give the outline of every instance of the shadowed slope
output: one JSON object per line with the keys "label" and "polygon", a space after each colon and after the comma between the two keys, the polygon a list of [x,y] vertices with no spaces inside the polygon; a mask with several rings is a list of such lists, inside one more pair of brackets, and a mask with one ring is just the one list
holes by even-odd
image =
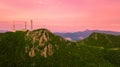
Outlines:
{"label": "shadowed slope", "polygon": [[[8,32],[3,34],[5,35],[1,37],[0,44],[0,66],[3,67],[114,67],[118,65],[118,60],[116,63],[110,62],[112,60],[108,59],[112,57],[110,55],[111,53],[104,51],[105,50],[97,47],[89,46],[82,44],[76,43],[78,42],[73,42],[66,40],[59,36],[52,34],[49,30],[45,29],[39,29],[37,30],[22,32],[23,31],[12,32]],[[97,39],[96,37],[95,39]]]}
{"label": "shadowed slope", "polygon": [[92,34],[87,38],[81,41],[83,43],[88,45],[101,47],[110,48],[119,48],[120,46],[120,37],[118,34],[117,36],[108,34],[94,33]]}

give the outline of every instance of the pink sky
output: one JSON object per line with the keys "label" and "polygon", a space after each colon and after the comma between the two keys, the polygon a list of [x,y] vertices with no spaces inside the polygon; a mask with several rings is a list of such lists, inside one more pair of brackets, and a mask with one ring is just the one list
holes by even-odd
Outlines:
{"label": "pink sky", "polygon": [[0,0],[0,30],[11,30],[12,28],[12,24],[14,21],[18,29],[23,29],[24,27],[24,21],[27,21],[28,27],[29,29],[30,24],[30,20],[33,19],[34,23],[34,29],[40,28],[43,27],[47,28],[53,31],[68,32],[79,31],[89,29],[107,30],[118,31],[120,31],[120,0]]}

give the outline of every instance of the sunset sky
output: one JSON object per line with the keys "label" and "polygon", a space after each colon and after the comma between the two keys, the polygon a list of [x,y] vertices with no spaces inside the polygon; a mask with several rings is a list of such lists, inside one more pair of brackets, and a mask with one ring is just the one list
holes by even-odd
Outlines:
{"label": "sunset sky", "polygon": [[120,31],[120,0],[0,0],[0,30],[11,30],[13,22],[16,24],[16,28],[19,29],[23,29],[24,27],[24,22],[26,21],[28,26],[27,26],[29,30],[30,26],[30,20],[32,19],[34,23],[34,29],[45,27],[43,28],[47,28],[55,32],[71,32],[80,31],[88,29],[92,30],[94,29],[103,30]]}

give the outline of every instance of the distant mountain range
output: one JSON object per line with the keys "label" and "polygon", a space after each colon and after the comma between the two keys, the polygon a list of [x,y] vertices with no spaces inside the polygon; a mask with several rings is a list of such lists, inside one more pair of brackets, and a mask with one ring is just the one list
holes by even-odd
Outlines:
{"label": "distant mountain range", "polygon": [[62,33],[56,32],[55,34],[63,37],[69,40],[78,41],[78,40],[82,40],[89,36],[91,34],[95,32],[100,33],[110,34],[115,35],[120,35],[120,32],[111,31],[107,31],[97,30],[87,30],[78,32],[66,33]]}
{"label": "distant mountain range", "polygon": [[[116,35],[120,35],[120,32],[113,31],[109,31],[99,30],[84,30],[86,31],[73,32],[68,32],[64,33],[58,32],[53,33],[64,38],[68,40],[77,41],[82,40],[86,38],[91,35],[91,34],[95,32],[98,33],[102,33]],[[7,30],[0,30],[0,34],[1,33],[9,32]]]}
{"label": "distant mountain range", "polygon": [[1,33],[9,32],[7,30],[0,30],[0,34]]}
{"label": "distant mountain range", "polygon": [[120,35],[115,35],[100,33],[93,33],[88,37],[80,41],[73,42],[66,39],[53,33],[46,29],[36,29],[38,30],[26,31],[20,31],[12,32],[0,33],[0,67],[119,67],[120,65]]}

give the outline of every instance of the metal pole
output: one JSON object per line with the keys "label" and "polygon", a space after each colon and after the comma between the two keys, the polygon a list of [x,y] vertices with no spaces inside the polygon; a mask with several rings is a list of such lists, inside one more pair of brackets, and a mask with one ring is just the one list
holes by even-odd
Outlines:
{"label": "metal pole", "polygon": [[25,21],[25,31],[27,28],[27,23]]}
{"label": "metal pole", "polygon": [[13,31],[15,31],[15,22],[13,22]]}
{"label": "metal pole", "polygon": [[31,31],[33,28],[33,21],[31,19]]}

